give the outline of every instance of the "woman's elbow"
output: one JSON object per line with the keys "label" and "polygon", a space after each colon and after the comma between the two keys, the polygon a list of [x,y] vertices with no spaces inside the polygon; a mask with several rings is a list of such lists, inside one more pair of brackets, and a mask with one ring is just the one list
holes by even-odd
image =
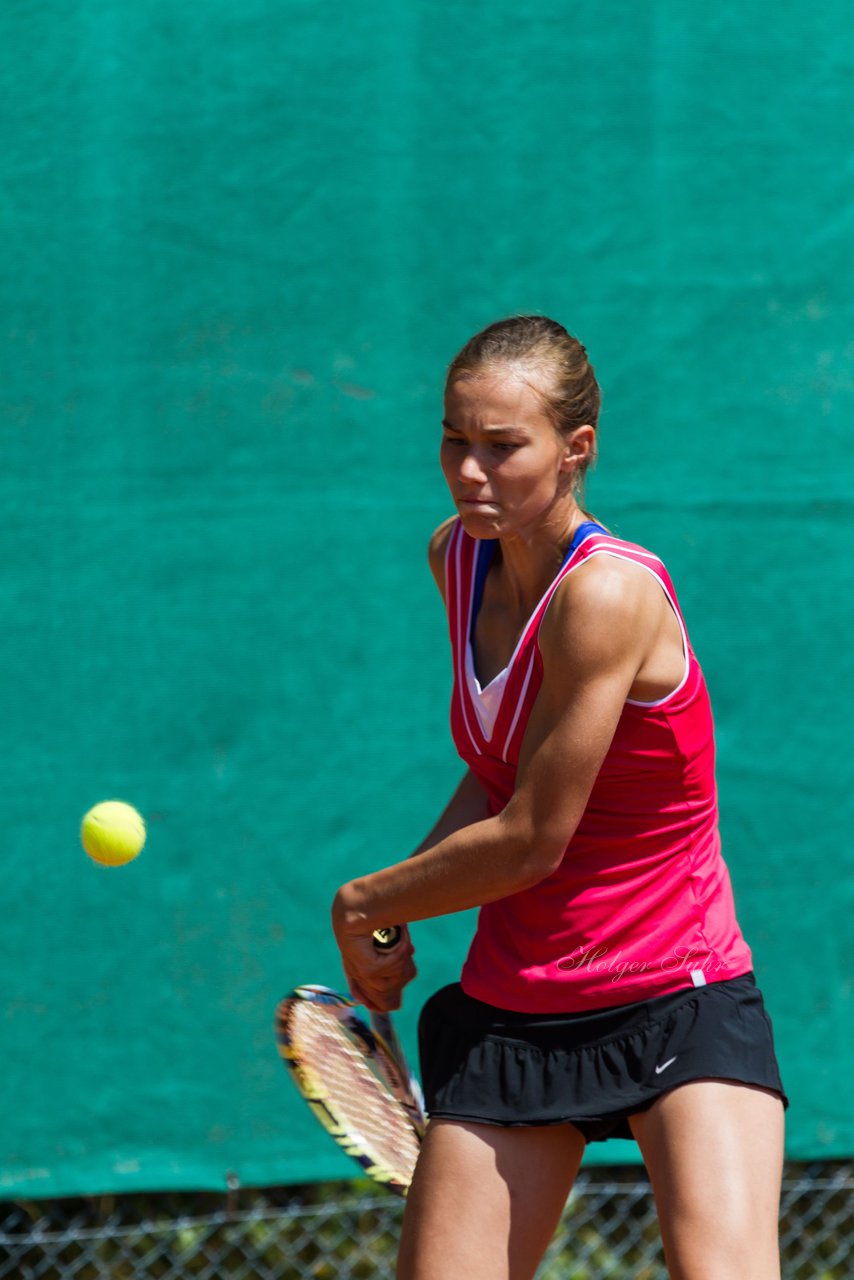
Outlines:
{"label": "woman's elbow", "polygon": [[569,839],[563,833],[547,829],[533,831],[525,837],[520,852],[519,865],[524,877],[526,888],[535,885],[555,872],[563,860]]}
{"label": "woman's elbow", "polygon": [[548,817],[538,820],[521,806],[515,806],[512,801],[499,816],[499,821],[504,829],[504,834],[511,851],[511,859],[515,875],[519,879],[518,890],[531,887],[555,872],[561,864],[574,829],[567,831],[565,824]]}

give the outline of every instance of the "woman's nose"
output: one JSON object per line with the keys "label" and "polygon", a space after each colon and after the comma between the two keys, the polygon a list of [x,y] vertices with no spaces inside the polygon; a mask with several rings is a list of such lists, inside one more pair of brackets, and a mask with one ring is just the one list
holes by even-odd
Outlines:
{"label": "woman's nose", "polygon": [[480,461],[474,452],[470,449],[466,451],[460,465],[459,473],[461,479],[470,483],[483,482],[486,478],[484,469]]}

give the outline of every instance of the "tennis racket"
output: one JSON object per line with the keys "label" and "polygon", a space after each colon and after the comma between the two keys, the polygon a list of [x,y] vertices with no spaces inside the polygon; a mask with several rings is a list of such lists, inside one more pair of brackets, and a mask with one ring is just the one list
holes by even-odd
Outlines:
{"label": "tennis racket", "polygon": [[[408,1067],[389,1014],[371,1013],[369,1025],[355,1013],[356,1002],[322,985],[300,985],[278,1005],[276,1013],[276,1038],[279,1052],[294,1083],[323,1127],[346,1153],[351,1156],[370,1177],[399,1194],[407,1194],[426,1123],[420,1086]],[[391,949],[400,938],[400,929],[378,930],[374,940],[379,949]]]}

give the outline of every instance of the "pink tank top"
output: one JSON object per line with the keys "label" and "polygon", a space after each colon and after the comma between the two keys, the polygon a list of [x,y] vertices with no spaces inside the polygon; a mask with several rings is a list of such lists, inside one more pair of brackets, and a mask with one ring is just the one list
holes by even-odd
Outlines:
{"label": "pink tank top", "polygon": [[729,875],[721,855],[717,819],[712,715],[702,671],[691,649],[670,578],[656,556],[587,522],[577,533],[563,565],[528,622],[506,670],[482,692],[476,681],[470,647],[477,592],[495,544],[472,539],[457,521],[450,535],[446,559],[446,592],[454,666],[451,726],[456,749],[488,792],[490,813],[499,813],[513,793],[521,741],[543,676],[537,633],[557,584],[593,555],[608,555],[638,563],[660,583],[681,625],[686,662],[683,680],[671,694],[656,703],[626,702],[584,812],[559,867],[537,885],[482,907],[461,980],[466,993],[493,1006],[530,1013],[575,1012],[618,1005],[741,975],[751,969],[751,955],[736,921]]}

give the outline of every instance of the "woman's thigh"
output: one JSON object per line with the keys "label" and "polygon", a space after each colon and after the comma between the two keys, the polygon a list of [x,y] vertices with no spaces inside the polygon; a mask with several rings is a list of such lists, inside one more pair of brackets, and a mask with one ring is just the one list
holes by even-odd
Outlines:
{"label": "woman's thigh", "polygon": [[530,1280],[554,1232],[581,1161],[585,1145],[583,1137],[572,1124],[532,1127],[505,1127],[438,1120],[430,1123],[406,1203],[398,1266],[398,1280],[526,1280]]}
{"label": "woman's thigh", "polygon": [[781,1099],[768,1090],[723,1080],[702,1080],[681,1085],[661,1097],[650,1109],[631,1118],[631,1127],[642,1153],[653,1187],[671,1280],[779,1280],[778,1218],[783,1159],[784,1114]]}

